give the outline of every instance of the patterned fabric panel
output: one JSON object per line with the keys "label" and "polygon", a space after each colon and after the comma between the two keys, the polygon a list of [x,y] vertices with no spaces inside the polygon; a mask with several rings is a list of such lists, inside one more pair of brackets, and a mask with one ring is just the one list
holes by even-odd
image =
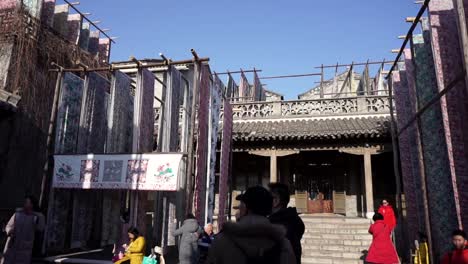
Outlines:
{"label": "patterned fabric panel", "polygon": [[120,71],[116,71],[112,79],[111,96],[109,110],[108,129],[106,153],[130,153],[132,146],[132,137],[134,102],[134,98],[131,92],[131,78]]}
{"label": "patterned fabric panel", "polygon": [[78,44],[81,28],[82,23],[82,19],[80,14],[69,14],[68,17],[67,21],[68,25],[67,40],[75,44]]}
{"label": "patterned fabric panel", "polygon": [[53,22],[53,28],[61,35],[65,37],[68,33],[68,21],[67,23],[69,11],[69,7],[68,3],[63,5],[57,5],[55,6]]}
{"label": "patterned fabric panel", "polygon": [[218,230],[221,230],[223,224],[225,220],[225,213],[226,203],[228,192],[228,179],[230,174],[232,139],[232,127],[233,121],[232,108],[228,100],[224,100],[224,104],[223,127],[221,149],[220,173],[219,188],[219,201],[218,224]]}
{"label": "patterned fabric panel", "polygon": [[78,154],[95,153],[104,153],[104,149],[107,131],[107,125],[105,121],[107,117],[106,108],[107,108],[106,101],[106,93],[109,89],[110,85],[109,81],[97,73],[92,72],[88,74],[85,84],[84,102],[83,102],[82,106],[78,144]]}
{"label": "patterned fabric panel", "polygon": [[[443,125],[442,113],[440,104],[435,104],[421,115],[421,136],[423,144],[423,148],[428,194],[428,202],[430,205],[430,214],[433,246],[436,259],[440,258],[442,254],[450,249],[450,235],[457,225],[457,217],[448,156]],[[438,92],[431,45],[424,41],[423,36],[414,36],[414,56],[416,83],[419,106],[423,105],[427,102]]]}
{"label": "patterned fabric panel", "polygon": [[55,4],[56,0],[44,0],[43,3],[41,17],[41,21],[46,25],[49,27],[53,27],[54,15]]}
{"label": "patterned fabric panel", "polygon": [[80,48],[84,50],[88,50],[89,41],[90,35],[90,24],[88,23],[83,23],[81,28],[80,31],[79,43],[78,44]]}
{"label": "patterned fabric panel", "polygon": [[210,144],[209,147],[209,162],[208,173],[209,179],[208,202],[208,209],[207,216],[208,222],[212,222],[213,218],[214,211],[215,205],[215,188],[216,176],[215,178],[216,171],[217,155],[216,151],[218,136],[220,116],[223,92],[225,89],[224,85],[217,75],[214,75],[214,84],[211,90],[210,117],[210,121],[211,123],[209,131]]}
{"label": "patterned fabric panel", "polygon": [[80,116],[82,102],[84,81],[77,76],[71,73],[65,73],[63,77],[57,115],[56,130],[55,153],[58,154],[72,154],[77,152],[77,144],[79,132]]}
{"label": "patterned fabric panel", "polygon": [[[459,187],[455,189],[455,198],[457,203],[458,219],[465,228],[468,226],[468,192],[468,150],[468,121],[466,117],[468,113],[468,103],[467,88],[465,82],[461,81],[445,96],[441,100],[444,119],[444,125],[446,133],[446,139],[450,162],[453,185]],[[460,45],[461,41],[459,36],[457,22],[457,12],[454,8],[454,1],[446,0],[432,0],[429,5],[430,26],[427,20],[423,22],[427,32],[427,39],[431,39],[433,44],[435,67],[437,78],[439,91],[446,87],[461,74],[464,72],[463,61],[464,56]],[[468,1],[463,1],[466,6]]]}
{"label": "patterned fabric panel", "polygon": [[196,178],[194,206],[199,223],[203,223],[205,219],[206,187],[207,168],[208,150],[208,137],[209,115],[209,108],[210,100],[209,102],[210,92],[210,76],[211,74],[208,66],[203,66],[201,69],[200,83],[198,116],[198,129],[196,171]]}

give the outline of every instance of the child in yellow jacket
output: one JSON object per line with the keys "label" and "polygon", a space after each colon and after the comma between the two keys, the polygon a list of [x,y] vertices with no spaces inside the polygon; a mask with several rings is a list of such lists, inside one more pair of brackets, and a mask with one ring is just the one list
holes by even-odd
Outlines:
{"label": "child in yellow jacket", "polygon": [[130,260],[130,264],[141,264],[143,261],[144,256],[145,252],[145,241],[144,237],[140,235],[138,230],[134,227],[132,227],[128,230],[128,234],[131,241],[129,245],[123,245],[126,249],[125,256],[114,264],[120,264],[125,262],[126,261]]}

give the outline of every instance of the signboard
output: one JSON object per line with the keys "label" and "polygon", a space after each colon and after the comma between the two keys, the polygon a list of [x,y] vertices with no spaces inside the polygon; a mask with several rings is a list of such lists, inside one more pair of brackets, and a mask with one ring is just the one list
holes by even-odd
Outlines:
{"label": "signboard", "polygon": [[91,189],[123,189],[157,191],[176,191],[180,162],[183,154],[131,154],[119,155],[99,155],[90,154],[86,155],[54,155],[54,163],[53,188],[60,188]]}

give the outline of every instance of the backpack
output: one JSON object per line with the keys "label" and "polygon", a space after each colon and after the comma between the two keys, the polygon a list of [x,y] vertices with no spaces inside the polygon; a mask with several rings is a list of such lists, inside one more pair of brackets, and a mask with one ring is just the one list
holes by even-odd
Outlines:
{"label": "backpack", "polygon": [[232,241],[234,244],[242,253],[246,258],[246,263],[244,264],[279,264],[281,263],[281,259],[282,243],[280,242],[276,242],[276,244],[271,248],[261,252],[260,251],[258,256],[248,256],[247,252],[235,241],[233,239]]}

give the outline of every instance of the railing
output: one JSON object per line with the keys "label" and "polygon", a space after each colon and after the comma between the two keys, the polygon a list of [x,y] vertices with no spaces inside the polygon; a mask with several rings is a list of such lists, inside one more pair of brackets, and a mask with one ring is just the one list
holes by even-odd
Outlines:
{"label": "railing", "polygon": [[233,111],[234,119],[268,118],[307,116],[319,116],[342,115],[378,114],[389,113],[390,109],[389,100],[388,96],[362,96],[358,97],[339,98],[325,99],[302,100],[288,101],[264,102],[232,103]]}
{"label": "railing", "polygon": [[[352,115],[381,114],[390,114],[389,97],[384,95],[377,95],[375,96],[364,96],[340,98],[319,99],[305,100],[282,101],[262,102],[254,102],[232,103],[234,119],[259,119],[289,117],[302,117],[325,116]],[[159,109],[155,109],[155,117],[156,125],[159,118]],[[221,109],[221,116],[224,114]]]}

